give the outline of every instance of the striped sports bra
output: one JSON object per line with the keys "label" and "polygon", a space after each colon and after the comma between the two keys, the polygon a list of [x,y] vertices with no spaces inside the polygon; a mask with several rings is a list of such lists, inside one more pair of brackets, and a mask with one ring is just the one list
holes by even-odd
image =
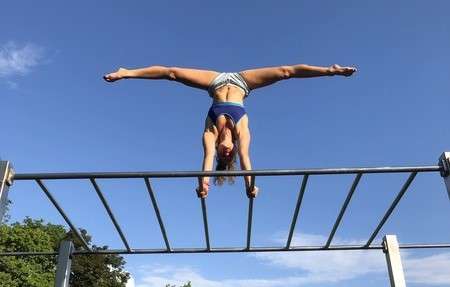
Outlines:
{"label": "striped sports bra", "polygon": [[250,90],[244,78],[238,73],[220,73],[211,83],[208,89],[208,93],[212,98],[215,90],[220,88],[228,84],[235,86],[241,89],[244,93],[244,94],[246,98],[249,94]]}

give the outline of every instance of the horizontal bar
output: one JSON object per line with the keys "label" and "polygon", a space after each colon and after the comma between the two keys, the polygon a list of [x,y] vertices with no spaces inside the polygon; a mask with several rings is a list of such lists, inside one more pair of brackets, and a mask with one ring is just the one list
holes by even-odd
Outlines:
{"label": "horizontal bar", "polygon": [[[250,250],[245,247],[234,247],[212,248],[208,250],[205,248],[176,248],[171,250],[163,249],[133,249],[130,253],[125,249],[97,250],[92,252],[84,251],[74,251],[73,255],[109,254],[154,254],[177,253],[232,253],[265,252],[286,252],[295,251],[299,252],[304,251],[327,251],[360,250],[382,250],[384,246],[380,245],[363,246],[365,245],[337,245],[326,248],[322,246],[292,246],[289,250],[284,247],[252,247]],[[425,249],[446,248],[450,248],[450,243],[440,244],[439,242],[434,244],[401,244],[399,249]],[[54,256],[58,254],[57,252],[2,252],[0,256]]]}
{"label": "horizontal bar", "polygon": [[396,173],[419,172],[440,172],[443,168],[439,166],[412,166],[410,167],[391,167],[345,168],[306,169],[287,169],[265,170],[247,170],[225,171],[177,171],[133,172],[77,172],[73,173],[69,172],[65,173],[19,173],[14,175],[14,180],[26,180],[49,179],[86,179],[95,178],[100,179],[131,178],[170,178],[189,177],[212,176],[278,176],[301,175],[353,174],[362,173],[360,174],[373,173]]}

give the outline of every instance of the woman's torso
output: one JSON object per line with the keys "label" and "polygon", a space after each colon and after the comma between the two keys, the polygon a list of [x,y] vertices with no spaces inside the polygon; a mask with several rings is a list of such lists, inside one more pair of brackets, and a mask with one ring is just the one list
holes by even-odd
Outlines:
{"label": "woman's torso", "polygon": [[[211,83],[208,91],[213,100],[213,105],[220,103],[232,103],[241,105],[243,109],[243,102],[246,96],[248,96],[249,90],[244,78],[238,73],[219,73]],[[234,137],[235,137],[239,130],[248,125],[247,124],[248,120],[244,110],[244,115],[236,122],[231,119],[231,118],[224,115],[218,117],[213,124],[219,133],[225,128],[231,129]]]}
{"label": "woman's torso", "polygon": [[213,97],[213,102],[231,102],[243,104],[243,102],[245,95],[242,89],[230,84],[227,84],[215,90],[212,95]]}
{"label": "woman's torso", "polygon": [[209,86],[208,91],[214,102],[231,102],[236,103],[243,104],[243,99],[248,95],[250,91],[246,81],[240,73],[219,73],[211,82]]}

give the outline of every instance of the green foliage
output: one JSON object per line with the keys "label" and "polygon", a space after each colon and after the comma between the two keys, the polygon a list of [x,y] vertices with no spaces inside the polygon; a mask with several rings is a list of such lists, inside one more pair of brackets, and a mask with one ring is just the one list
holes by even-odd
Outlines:
{"label": "green foliage", "polygon": [[10,206],[12,202],[10,201],[12,200],[7,200],[6,202],[4,215],[0,222],[0,225],[8,223],[10,218],[9,211]]}
{"label": "green foliage", "polygon": [[[50,252],[58,252],[60,240],[69,239],[73,241],[76,249],[80,249],[81,244],[71,232],[66,232],[63,226],[48,223],[44,224],[43,220],[34,220],[27,218],[21,223],[16,222],[10,225],[0,225],[0,252],[25,252],[29,251]],[[53,286],[54,282],[56,267],[56,256],[14,256],[8,257],[2,256],[0,259],[0,287],[42,287]],[[70,279],[70,286],[75,287],[87,286],[106,287],[124,287],[130,275],[122,270],[126,262],[121,256],[115,255],[83,255],[81,256],[74,256],[72,262],[72,271]],[[88,243],[92,240],[85,230],[80,230],[83,237]],[[101,247],[93,246],[92,249],[97,250],[106,250],[106,246]]]}
{"label": "green foliage", "polygon": [[[15,223],[11,225],[4,225],[0,226],[0,252],[11,252],[18,251],[22,252],[33,251],[47,251],[52,252],[58,249],[58,244],[61,239],[65,237],[66,231],[62,226],[50,224],[44,224],[42,220],[34,220],[27,218],[21,223]],[[13,287],[18,286],[27,286],[33,287],[50,286],[54,284],[54,278],[56,259],[52,256],[24,256],[22,257],[0,257],[0,286],[9,286]]]}

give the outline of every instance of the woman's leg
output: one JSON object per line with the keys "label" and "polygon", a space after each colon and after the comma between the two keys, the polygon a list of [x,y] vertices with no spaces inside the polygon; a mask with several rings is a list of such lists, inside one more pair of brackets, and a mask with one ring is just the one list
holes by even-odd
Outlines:
{"label": "woman's leg", "polygon": [[109,82],[113,82],[122,79],[136,78],[145,79],[160,79],[171,80],[179,82],[192,87],[203,89],[208,89],[209,85],[212,81],[219,73],[214,71],[195,69],[191,69],[175,67],[155,66],[150,66],[150,67],[135,69],[127,69],[121,68],[115,72],[105,75],[104,79]]}
{"label": "woman's leg", "polygon": [[246,81],[250,89],[260,88],[274,83],[278,81],[293,78],[304,78],[339,75],[348,76],[352,75],[357,69],[353,67],[342,67],[336,64],[329,67],[309,66],[311,65],[298,64],[300,65],[285,66],[271,67],[256,69],[242,71],[240,73]]}

